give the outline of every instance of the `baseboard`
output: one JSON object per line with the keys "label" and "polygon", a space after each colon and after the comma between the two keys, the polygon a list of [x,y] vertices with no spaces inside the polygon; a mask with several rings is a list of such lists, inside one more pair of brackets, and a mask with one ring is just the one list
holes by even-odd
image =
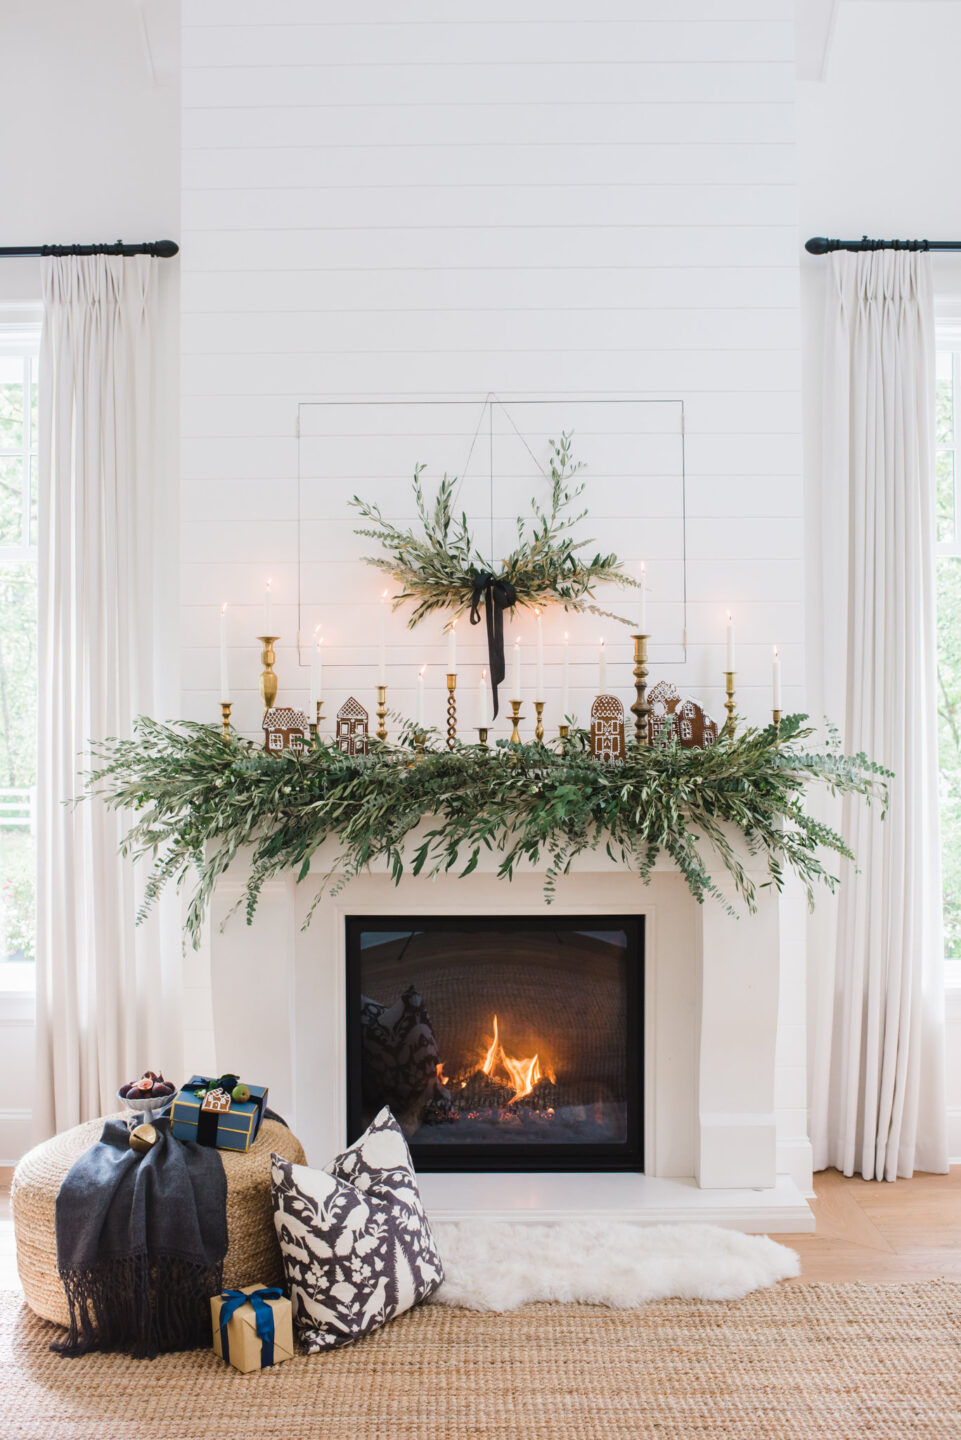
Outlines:
{"label": "baseboard", "polygon": [[813,1153],[810,1140],[805,1136],[787,1139],[778,1139],[776,1147],[776,1168],[778,1175],[788,1175],[807,1200],[815,1197],[813,1185]]}

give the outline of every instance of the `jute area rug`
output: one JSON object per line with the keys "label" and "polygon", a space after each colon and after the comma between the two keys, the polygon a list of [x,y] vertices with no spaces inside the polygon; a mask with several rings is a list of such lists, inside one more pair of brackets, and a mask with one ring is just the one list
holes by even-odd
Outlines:
{"label": "jute area rug", "polygon": [[733,1437],[741,1440],[862,1440],[961,1436],[961,1286],[935,1282],[910,1286],[802,1285],[765,1290],[737,1302],[659,1301],[639,1311],[614,1311],[594,1306],[536,1305],[502,1316],[425,1305],[365,1341],[325,1356],[295,1359],[267,1372],[244,1377],[207,1352],[162,1357],[151,1363],[100,1355],[65,1361],[46,1348],[57,1330],[35,1319],[17,1295],[0,1298],[0,1435],[7,1440],[342,1440],[657,1440]]}

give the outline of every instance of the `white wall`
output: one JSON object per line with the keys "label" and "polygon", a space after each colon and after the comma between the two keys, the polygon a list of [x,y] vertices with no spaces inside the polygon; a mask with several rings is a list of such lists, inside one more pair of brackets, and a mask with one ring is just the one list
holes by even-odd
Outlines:
{"label": "white wall", "polygon": [[[183,611],[185,713],[199,719],[217,715],[217,605],[228,600],[237,723],[251,733],[259,724],[256,645],[264,580],[273,578],[281,697],[305,700],[307,671],[297,658],[297,402],[336,396],[628,395],[683,397],[687,408],[689,664],[668,673],[720,707],[724,610],[731,605],[739,623],[740,700],[748,714],[767,710],[772,641],[781,642],[789,704],[800,698],[803,572],[797,412],[798,373],[791,4],[751,0],[659,6],[622,3],[413,4],[395,24],[393,6],[367,2],[338,24],[313,3],[191,0],[184,6]],[[348,561],[362,551],[345,516],[348,485],[305,488],[304,633],[323,620],[330,713],[351,692],[373,707],[378,575]],[[647,558],[656,606],[674,594],[680,535],[638,518],[630,481],[622,479],[620,503],[597,504],[594,532],[631,558]],[[411,635],[398,615],[391,630],[390,703],[411,713],[416,666],[431,662],[428,720],[441,721],[443,654],[439,623]],[[545,617],[550,662],[565,627],[572,633],[576,704],[585,711],[600,625]],[[630,648],[625,632],[606,625],[612,682],[630,700]],[[410,515],[407,460],[398,441],[392,514]],[[474,690],[484,656],[461,629],[462,686]],[[504,500],[508,516],[527,505],[525,490]],[[556,690],[546,712],[557,722]]]}
{"label": "white wall", "polygon": [[[174,65],[177,6],[151,0],[142,8],[128,0],[19,0],[7,0],[2,17],[3,84],[0,88],[0,134],[2,138],[2,245],[178,238],[179,229],[179,96]],[[34,1040],[32,996],[0,996],[0,1165],[13,1164],[30,1141]],[[178,306],[178,261],[160,263],[161,371],[167,382],[162,392],[162,434],[172,439],[177,428]],[[21,313],[23,302],[40,301],[40,263],[35,260],[1,260],[0,265],[0,323]],[[176,456],[172,449],[167,459],[166,534],[160,526],[157,551],[166,563],[167,612],[176,564],[177,489],[174,481]],[[176,658],[162,614],[158,618],[157,639],[169,697],[176,689]]]}
{"label": "white wall", "polygon": [[[259,723],[257,646],[264,580],[273,579],[281,699],[305,702],[307,669],[297,667],[298,584],[308,627],[324,621],[329,715],[350,692],[374,709],[377,600],[384,582],[354,563],[344,484],[310,485],[304,504],[313,520],[301,575],[297,563],[298,402],[332,397],[634,394],[684,400],[687,418],[689,647],[687,663],[662,672],[721,708],[724,610],[737,612],[740,707],[756,720],[769,713],[771,642],[781,644],[788,709],[801,705],[803,672],[803,530],[799,463],[797,247],[794,140],[793,8],[789,0],[689,0],[671,7],[625,0],[494,0],[483,5],[417,0],[402,12],[380,0],[363,0],[342,20],[307,0],[185,0],[183,11],[183,711],[194,719],[216,718],[218,603],[228,601],[236,721],[251,734]],[[622,554],[649,563],[654,626],[679,554],[676,533],[660,538],[623,477],[620,502],[595,517]],[[417,665],[432,662],[428,720],[440,724],[444,651],[438,625],[411,636],[400,617],[391,622],[390,703],[411,714]],[[804,1145],[804,1031],[796,986],[786,986],[779,1088],[783,1139]],[[583,717],[594,678],[597,627],[546,616],[549,665],[563,628],[572,630],[575,702]],[[609,681],[630,703],[630,645],[609,628]],[[484,653],[461,635],[462,688],[475,688]],[[405,458],[385,507],[394,515],[409,515]],[[558,723],[558,692],[548,676],[547,720]],[[338,604],[332,576],[349,589]],[[786,963],[801,972],[801,946]]]}
{"label": "white wall", "polygon": [[[799,196],[802,241],[812,235],[955,239],[961,235],[961,215],[955,178],[961,171],[961,135],[956,116],[957,57],[961,52],[961,5],[932,0],[841,0],[824,81],[799,83],[797,100]],[[809,558],[817,551],[819,518],[819,423],[821,316],[828,261],[803,255],[801,268],[804,447]],[[961,994],[948,995],[948,1056],[949,1154],[961,1160]],[[823,711],[817,637],[823,618],[813,572],[808,602],[809,703],[815,715]],[[934,256],[937,310],[956,315],[961,305],[961,255]],[[829,907],[823,907],[809,927],[812,1008],[818,972],[817,961],[829,935]]]}

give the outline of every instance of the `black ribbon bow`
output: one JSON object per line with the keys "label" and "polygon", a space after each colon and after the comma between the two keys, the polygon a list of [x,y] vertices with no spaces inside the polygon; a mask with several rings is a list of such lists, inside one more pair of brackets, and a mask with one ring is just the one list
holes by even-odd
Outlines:
{"label": "black ribbon bow", "polygon": [[497,578],[489,572],[482,572],[474,576],[469,623],[473,625],[480,623],[479,605],[483,598],[486,614],[490,677],[493,700],[493,718],[498,716],[498,686],[504,680],[506,672],[504,648],[504,610],[514,607],[517,597],[515,587],[509,581]]}

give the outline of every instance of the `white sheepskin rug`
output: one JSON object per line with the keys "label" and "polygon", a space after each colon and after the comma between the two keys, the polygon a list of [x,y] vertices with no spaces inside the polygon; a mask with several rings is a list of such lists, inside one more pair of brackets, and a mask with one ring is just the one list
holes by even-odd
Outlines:
{"label": "white sheepskin rug", "polygon": [[552,1224],[488,1222],[436,1223],[432,1228],[445,1270],[445,1281],[433,1298],[435,1303],[486,1311],[506,1312],[535,1301],[583,1302],[632,1309],[653,1300],[672,1297],[715,1300],[734,1300],[801,1272],[797,1253],[769,1239],[711,1225],[696,1224],[643,1226],[620,1222],[569,1221]]}

